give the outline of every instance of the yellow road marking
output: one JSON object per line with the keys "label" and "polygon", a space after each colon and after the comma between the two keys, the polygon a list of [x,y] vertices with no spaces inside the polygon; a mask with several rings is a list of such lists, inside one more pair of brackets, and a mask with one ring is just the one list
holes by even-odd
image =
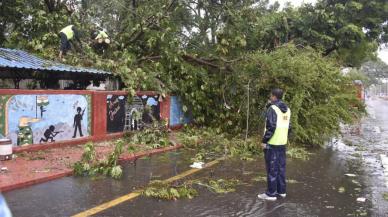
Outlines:
{"label": "yellow road marking", "polygon": [[[99,205],[90,209],[77,214],[72,216],[73,217],[85,217],[93,215],[120,204],[124,202],[132,200],[141,195],[142,189],[138,190],[130,193],[117,198],[107,202]],[[194,168],[186,171],[173,177],[169,178],[163,181],[169,183],[183,178],[193,174],[205,168],[206,168],[210,167],[218,163],[225,158],[222,157],[208,163],[204,165],[202,169],[198,169]]]}

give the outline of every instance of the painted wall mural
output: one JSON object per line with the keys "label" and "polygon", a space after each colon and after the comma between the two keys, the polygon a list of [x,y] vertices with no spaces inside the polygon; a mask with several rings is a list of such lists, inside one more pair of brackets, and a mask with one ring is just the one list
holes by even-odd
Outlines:
{"label": "painted wall mural", "polygon": [[119,132],[123,132],[124,128],[125,116],[127,97],[128,96],[112,95],[108,95],[107,98],[107,132],[110,133]]}
{"label": "painted wall mural", "polygon": [[90,96],[86,95],[66,94],[53,94],[51,95],[25,95],[1,96],[0,105],[2,109],[0,120],[0,129],[2,136],[10,138],[15,146],[22,146],[30,144],[35,144],[52,142],[82,137],[90,135],[90,105],[91,101]]}
{"label": "painted wall mural", "polygon": [[154,121],[160,121],[160,112],[159,95],[151,96],[146,95],[133,97],[129,104],[127,96],[121,95],[107,95],[107,131],[110,133],[127,131],[140,130],[150,124]]}
{"label": "painted wall mural", "polygon": [[185,113],[182,108],[182,103],[179,97],[177,96],[171,96],[170,109],[170,118],[169,123],[170,127],[181,126],[181,125],[190,123],[192,119],[190,115],[186,114]]}

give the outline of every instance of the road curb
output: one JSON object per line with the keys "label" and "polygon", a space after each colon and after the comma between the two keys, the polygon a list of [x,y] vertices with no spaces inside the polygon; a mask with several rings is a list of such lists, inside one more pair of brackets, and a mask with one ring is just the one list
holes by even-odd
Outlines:
{"label": "road curb", "polygon": [[[47,176],[34,179],[23,182],[16,183],[4,186],[0,188],[0,192],[5,192],[14,190],[30,186],[37,184],[39,184],[57,179],[73,175],[73,170],[69,169],[62,172],[54,173],[56,174],[51,174]],[[174,150],[176,150],[183,147],[183,145],[179,144],[176,145],[157,149],[153,149],[148,151],[142,151],[128,156],[120,157],[119,159],[119,163],[121,164],[128,161],[133,161],[137,159],[145,156],[149,156]]]}

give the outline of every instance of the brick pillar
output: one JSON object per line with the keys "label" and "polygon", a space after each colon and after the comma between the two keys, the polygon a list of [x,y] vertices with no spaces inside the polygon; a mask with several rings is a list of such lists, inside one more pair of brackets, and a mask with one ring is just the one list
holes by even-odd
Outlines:
{"label": "brick pillar", "polygon": [[160,101],[160,116],[161,120],[165,120],[167,123],[169,127],[170,113],[170,106],[171,100],[169,95],[165,97],[161,103]]}
{"label": "brick pillar", "polygon": [[107,104],[106,102],[107,98],[107,94],[103,92],[94,91],[92,95],[92,105],[93,109],[92,118],[92,134],[94,137],[94,139],[101,139],[105,137],[106,137],[107,133],[107,119],[106,121],[107,115]]}

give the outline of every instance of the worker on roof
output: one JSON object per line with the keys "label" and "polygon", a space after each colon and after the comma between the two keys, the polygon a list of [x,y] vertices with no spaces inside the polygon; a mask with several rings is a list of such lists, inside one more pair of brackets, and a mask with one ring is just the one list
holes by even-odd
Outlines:
{"label": "worker on roof", "polygon": [[91,37],[93,45],[94,48],[97,53],[101,54],[105,53],[105,52],[108,47],[110,43],[110,40],[108,35],[104,29],[98,28],[96,29],[98,30],[93,30],[91,33]]}
{"label": "worker on roof", "polygon": [[286,145],[288,142],[288,135],[290,131],[290,127],[291,109],[282,101],[283,95],[283,90],[277,88],[272,90],[270,98],[270,102],[267,107],[265,128],[265,132],[262,141],[262,147],[264,150],[264,155],[267,173],[267,190],[264,194],[259,194],[258,197],[265,200],[273,201],[277,200],[277,197],[284,198],[286,197]]}
{"label": "worker on roof", "polygon": [[67,51],[71,49],[71,43],[73,40],[74,39],[78,42],[82,49],[82,45],[80,39],[80,34],[76,27],[73,25],[68,25],[60,31],[59,36],[60,34],[61,43],[60,47],[59,58],[61,58],[62,59],[65,54],[66,56]]}

